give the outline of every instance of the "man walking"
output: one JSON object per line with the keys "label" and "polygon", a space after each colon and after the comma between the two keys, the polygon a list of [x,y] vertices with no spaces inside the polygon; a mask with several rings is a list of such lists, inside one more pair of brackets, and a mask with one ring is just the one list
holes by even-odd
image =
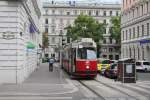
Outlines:
{"label": "man walking", "polygon": [[55,59],[51,58],[49,60],[49,71],[53,71],[53,66],[54,60]]}

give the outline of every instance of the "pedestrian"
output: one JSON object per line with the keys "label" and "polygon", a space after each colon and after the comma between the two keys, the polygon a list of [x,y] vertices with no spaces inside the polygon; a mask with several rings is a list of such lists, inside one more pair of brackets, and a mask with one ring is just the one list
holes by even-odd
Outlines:
{"label": "pedestrian", "polygon": [[54,60],[55,59],[51,58],[49,60],[49,71],[53,71],[53,66]]}

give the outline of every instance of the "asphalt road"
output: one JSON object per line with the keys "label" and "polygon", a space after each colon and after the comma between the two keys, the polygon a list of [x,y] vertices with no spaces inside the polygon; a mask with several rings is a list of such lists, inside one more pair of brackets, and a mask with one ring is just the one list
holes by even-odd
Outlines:
{"label": "asphalt road", "polygon": [[143,81],[150,81],[150,72],[137,72],[137,74],[138,80]]}

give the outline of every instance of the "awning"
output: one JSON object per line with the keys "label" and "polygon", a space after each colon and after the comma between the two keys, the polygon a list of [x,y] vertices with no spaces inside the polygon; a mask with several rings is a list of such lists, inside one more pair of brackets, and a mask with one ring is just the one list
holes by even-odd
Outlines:
{"label": "awning", "polygon": [[150,43],[150,39],[146,40],[142,40],[138,41],[140,42],[140,44]]}
{"label": "awning", "polygon": [[35,44],[31,42],[27,42],[26,48],[31,49],[33,49],[37,46]]}

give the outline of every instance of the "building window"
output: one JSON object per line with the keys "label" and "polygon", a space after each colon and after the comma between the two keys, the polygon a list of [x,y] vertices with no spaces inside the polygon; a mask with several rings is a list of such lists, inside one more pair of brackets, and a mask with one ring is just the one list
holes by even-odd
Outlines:
{"label": "building window", "polygon": [[104,38],[103,43],[106,44],[106,39],[105,40]]}
{"label": "building window", "polygon": [[119,60],[119,55],[115,55],[115,60]]}
{"label": "building window", "polygon": [[96,12],[96,16],[100,15],[99,14],[97,10]]}
{"label": "building window", "polygon": [[113,55],[109,55],[109,59],[112,60],[113,59]]}
{"label": "building window", "polygon": [[55,43],[55,37],[52,37],[52,38],[51,42],[54,43]]}
{"label": "building window", "polygon": [[110,38],[110,44],[112,44],[112,38]]}
{"label": "building window", "polygon": [[147,23],[147,35],[150,35],[149,28],[149,23]]}
{"label": "building window", "polygon": [[138,53],[138,59],[140,59],[140,49],[139,48],[137,49]]}
{"label": "building window", "polygon": [[128,40],[128,30],[126,30],[126,40]]}
{"label": "building window", "polygon": [[142,36],[144,36],[144,25],[142,25]]}
{"label": "building window", "polygon": [[147,14],[149,12],[148,3],[149,2],[146,2],[146,6]]}
{"label": "building window", "polygon": [[46,16],[48,13],[48,9],[46,9],[45,12]]}
{"label": "building window", "polygon": [[103,48],[103,52],[107,52],[107,48]]}
{"label": "building window", "polygon": [[70,12],[67,12],[67,15],[70,15]]}
{"label": "building window", "polygon": [[60,15],[63,15],[63,11],[61,9],[60,11]]}
{"label": "building window", "polygon": [[55,32],[55,28],[52,28],[52,34],[56,33]]}
{"label": "building window", "polygon": [[137,37],[139,37],[139,26],[137,26]]}
{"label": "building window", "polygon": [[136,10],[137,16],[138,18],[139,11],[138,7],[136,7]]}
{"label": "building window", "polygon": [[109,48],[109,52],[113,52],[113,48]]}
{"label": "building window", "polygon": [[48,24],[48,19],[45,19],[45,24]]}
{"label": "building window", "polygon": [[134,12],[135,14],[134,10],[134,8],[132,12],[133,12],[133,19],[134,17]]}
{"label": "building window", "polygon": [[125,40],[124,30],[122,33],[122,40]]}
{"label": "building window", "polygon": [[143,5],[141,5],[141,13],[143,16]]}
{"label": "building window", "polygon": [[131,34],[131,29],[129,29],[129,39],[133,38],[131,37],[132,33]]}
{"label": "building window", "polygon": [[77,15],[77,10],[74,10],[74,15]]}
{"label": "building window", "polygon": [[89,16],[91,16],[91,11],[89,11]]}
{"label": "building window", "polygon": [[106,35],[106,29],[105,27],[104,32]]}
{"label": "building window", "polygon": [[116,16],[119,16],[119,12],[117,10],[116,12]]}
{"label": "building window", "polygon": [[133,38],[135,38],[135,26],[133,29]]}
{"label": "building window", "polygon": [[109,28],[109,33],[112,34],[112,27]]}
{"label": "building window", "polygon": [[55,19],[52,19],[52,24],[56,23],[55,22]]}
{"label": "building window", "polygon": [[106,16],[106,11],[105,12],[104,10],[103,15]]}
{"label": "building window", "polygon": [[48,28],[45,28],[45,32],[48,33]]}
{"label": "building window", "polygon": [[62,29],[61,31],[60,29],[60,35],[64,34],[63,33]]}
{"label": "building window", "polygon": [[106,20],[104,18],[103,23],[106,24]]}
{"label": "building window", "polygon": [[144,55],[145,51],[144,53],[144,48],[142,46],[142,60],[145,60],[144,57],[145,59]]}
{"label": "building window", "polygon": [[55,14],[55,10],[52,10],[52,14]]}
{"label": "building window", "polygon": [[110,11],[110,16],[112,16],[112,11]]}

